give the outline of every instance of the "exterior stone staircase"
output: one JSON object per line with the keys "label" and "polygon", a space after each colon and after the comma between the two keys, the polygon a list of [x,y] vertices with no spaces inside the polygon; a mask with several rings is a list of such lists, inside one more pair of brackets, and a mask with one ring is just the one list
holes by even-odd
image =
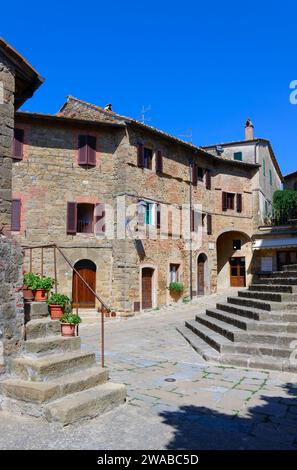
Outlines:
{"label": "exterior stone staircase", "polygon": [[33,302],[30,307],[31,313],[31,318],[26,325],[26,339],[23,353],[13,360],[11,374],[0,382],[0,409],[11,412],[25,414],[36,417],[44,417],[50,422],[59,422],[65,425],[72,423],[80,419],[93,417],[111,409],[125,401],[126,395],[126,386],[108,382],[108,370],[97,365],[94,353],[81,352],[81,337],[62,337],[60,333],[60,322],[49,319],[46,304]]}
{"label": "exterior stone staircase", "polygon": [[297,372],[297,265],[284,266],[284,271],[259,274],[255,276],[252,284],[248,289],[240,290],[237,297],[228,297],[226,303],[218,303],[215,308],[206,309],[205,314],[197,315],[195,320],[185,322],[185,326],[177,329],[192,346],[206,361],[243,367],[252,368]]}

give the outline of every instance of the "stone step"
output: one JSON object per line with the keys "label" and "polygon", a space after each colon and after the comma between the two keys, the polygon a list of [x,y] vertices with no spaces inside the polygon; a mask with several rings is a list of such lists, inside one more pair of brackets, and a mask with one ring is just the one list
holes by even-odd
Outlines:
{"label": "stone step", "polygon": [[269,302],[265,302],[248,298],[236,297],[227,297],[227,301],[229,304],[233,304],[257,309],[258,310],[262,310],[270,312],[271,310],[271,305]]}
{"label": "stone step", "polygon": [[274,334],[273,332],[265,331],[252,331],[252,332],[244,330],[234,325],[206,314],[202,315],[196,316],[196,321],[202,324],[215,332],[220,334],[235,343],[247,343],[252,346],[254,343],[262,345],[268,345],[272,347],[288,348],[292,342],[296,340],[296,335],[287,333],[280,333]]}
{"label": "stone step", "polygon": [[251,299],[257,299],[266,301],[279,302],[296,302],[297,300],[297,294],[283,293],[269,292],[251,291],[245,290],[247,291],[239,291],[238,294],[239,297]]}
{"label": "stone step", "polygon": [[289,322],[277,321],[273,321],[271,318],[270,321],[264,321],[247,318],[221,309],[213,309],[207,309],[206,314],[207,315],[230,324],[247,331],[264,331],[278,334],[279,333],[291,333],[289,334],[297,333],[297,322],[293,323]]}
{"label": "stone step", "polygon": [[195,320],[190,320],[185,322],[185,326],[202,339],[209,345],[217,351],[221,352],[228,347],[228,345],[232,344],[232,341],[218,333],[212,330],[207,326],[200,323]]}
{"label": "stone step", "polygon": [[115,407],[125,402],[126,396],[126,388],[123,384],[106,383],[84,391],[72,394],[48,404],[44,408],[44,417],[50,422],[58,422],[64,425],[67,425],[82,419],[91,418],[110,410]]}
{"label": "stone step", "polygon": [[258,284],[263,284],[270,285],[268,284],[275,285],[283,285],[287,286],[292,285],[290,286],[295,286],[295,291],[296,293],[297,279],[297,278],[287,277],[288,278],[274,277],[270,277],[264,276],[266,277],[260,277],[257,281]]}
{"label": "stone step", "polygon": [[95,354],[91,353],[78,351],[79,352],[70,352],[59,354],[52,354],[38,358],[28,357],[24,356],[16,358],[12,361],[12,369],[14,374],[26,380],[37,381],[45,381],[55,377],[58,377],[64,374],[70,373],[93,366],[95,363]]}
{"label": "stone step", "polygon": [[251,291],[266,292],[271,292],[290,293],[297,293],[297,286],[287,285],[280,285],[264,284],[252,283],[254,284],[250,285],[248,289]]}
{"label": "stone step", "polygon": [[49,317],[49,308],[46,302],[31,302],[29,303],[25,302],[24,310],[25,312],[25,317],[26,321],[27,321],[40,318]]}
{"label": "stone step", "polygon": [[[292,311],[288,310],[290,305],[284,304],[280,304],[284,306],[283,310],[279,308],[280,303],[276,303],[278,308],[273,307],[272,311],[263,310],[252,307],[247,307],[244,305],[240,305],[240,301],[239,303],[219,303],[216,305],[217,309],[232,313],[233,314],[251,319],[265,321],[268,323],[271,321],[278,321],[291,323],[297,322],[297,311]],[[233,299],[238,299],[237,297]]]}
{"label": "stone step", "polygon": [[26,354],[33,354],[44,355],[52,353],[60,353],[79,350],[81,345],[81,340],[79,336],[74,337],[52,336],[47,337],[28,340],[24,342],[24,346]]}
{"label": "stone step", "polygon": [[273,278],[283,278],[283,279],[292,277],[293,278],[297,277],[297,271],[275,271],[271,272],[267,272],[257,273],[253,276],[255,276],[258,278],[266,277]]}
{"label": "stone step", "polygon": [[26,336],[27,340],[42,338],[55,335],[60,335],[61,331],[60,322],[57,320],[52,320],[48,318],[43,319],[37,319],[29,321],[26,325]]}
{"label": "stone step", "polygon": [[0,382],[1,391],[3,395],[13,399],[40,404],[62,397],[66,395],[88,389],[107,382],[108,378],[108,370],[97,366],[96,366],[71,374],[64,375],[58,379],[45,382],[33,382],[20,379],[11,378]]}
{"label": "stone step", "polygon": [[283,271],[287,271],[291,270],[293,271],[297,271],[297,264],[292,264],[290,265],[284,265],[283,267]]}

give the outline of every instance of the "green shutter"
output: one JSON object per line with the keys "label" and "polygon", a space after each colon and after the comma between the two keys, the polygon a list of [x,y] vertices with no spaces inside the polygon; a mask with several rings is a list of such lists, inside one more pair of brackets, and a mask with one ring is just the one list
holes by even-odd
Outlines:
{"label": "green shutter", "polygon": [[269,170],[270,184],[271,186],[273,184],[272,177],[272,170]]}
{"label": "green shutter", "polygon": [[148,224],[146,225],[150,224],[150,205],[148,204],[146,204],[145,209],[145,224]]}
{"label": "green shutter", "polygon": [[241,161],[242,161],[242,152],[235,152],[234,155],[234,160]]}
{"label": "green shutter", "polygon": [[264,159],[262,164],[263,170],[263,175],[266,176],[266,162]]}

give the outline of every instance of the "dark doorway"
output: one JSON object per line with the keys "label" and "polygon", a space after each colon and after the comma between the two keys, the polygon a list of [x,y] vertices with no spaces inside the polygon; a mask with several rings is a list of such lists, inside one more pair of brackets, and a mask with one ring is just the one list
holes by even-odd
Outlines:
{"label": "dark doorway", "polygon": [[153,304],[153,279],[154,269],[150,268],[143,268],[142,271],[142,309],[145,309],[152,308]]}
{"label": "dark doorway", "polygon": [[205,293],[206,274],[205,270],[206,266],[207,257],[205,254],[201,254],[198,256],[197,265],[197,295],[204,295]]}
{"label": "dark doorway", "polygon": [[245,261],[245,257],[233,257],[231,258],[230,259],[230,283],[231,287],[245,287],[246,285],[246,274]]}
{"label": "dark doorway", "polygon": [[[74,271],[73,278],[73,286],[72,291],[73,295],[72,298],[74,307],[78,306],[80,308],[95,308],[95,297]],[[89,285],[95,292],[96,288],[96,265],[90,260],[85,259],[77,262],[74,267],[82,277]]]}
{"label": "dark doorway", "polygon": [[297,251],[291,250],[289,251],[287,251],[277,252],[277,260],[278,270],[280,271],[282,270],[284,265],[297,264]]}

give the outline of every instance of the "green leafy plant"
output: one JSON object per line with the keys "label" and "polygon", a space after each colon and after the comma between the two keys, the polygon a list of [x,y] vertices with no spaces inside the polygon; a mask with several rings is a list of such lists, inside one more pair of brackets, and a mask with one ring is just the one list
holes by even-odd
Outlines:
{"label": "green leafy plant", "polygon": [[38,276],[36,280],[36,281],[34,289],[42,289],[47,291],[51,290],[55,283],[55,281],[54,279],[50,277],[46,277]]}
{"label": "green leafy plant", "polygon": [[296,218],[297,210],[297,191],[293,190],[279,190],[274,192],[273,199],[273,206],[274,218],[277,223],[282,223],[288,219],[292,218],[292,219]]}
{"label": "green leafy plant", "polygon": [[25,273],[23,277],[23,285],[28,289],[34,290],[37,287],[35,287],[37,280],[39,277],[38,275],[33,273],[34,272],[27,272],[29,273]]}
{"label": "green leafy plant", "polygon": [[171,282],[169,286],[169,288],[170,292],[178,294],[181,294],[184,290],[184,285],[182,283],[178,282]]}
{"label": "green leafy plant", "polygon": [[74,325],[81,323],[82,320],[80,316],[76,314],[70,313],[65,312],[61,318],[60,317],[60,322],[63,323],[72,324],[76,324]]}
{"label": "green leafy plant", "polygon": [[68,296],[62,294],[56,293],[52,293],[47,300],[47,303],[50,305],[58,305],[64,307],[70,304],[70,300]]}
{"label": "green leafy plant", "polygon": [[191,298],[190,297],[186,297],[184,298],[183,298],[182,302],[185,304],[189,303],[190,301],[191,303]]}

